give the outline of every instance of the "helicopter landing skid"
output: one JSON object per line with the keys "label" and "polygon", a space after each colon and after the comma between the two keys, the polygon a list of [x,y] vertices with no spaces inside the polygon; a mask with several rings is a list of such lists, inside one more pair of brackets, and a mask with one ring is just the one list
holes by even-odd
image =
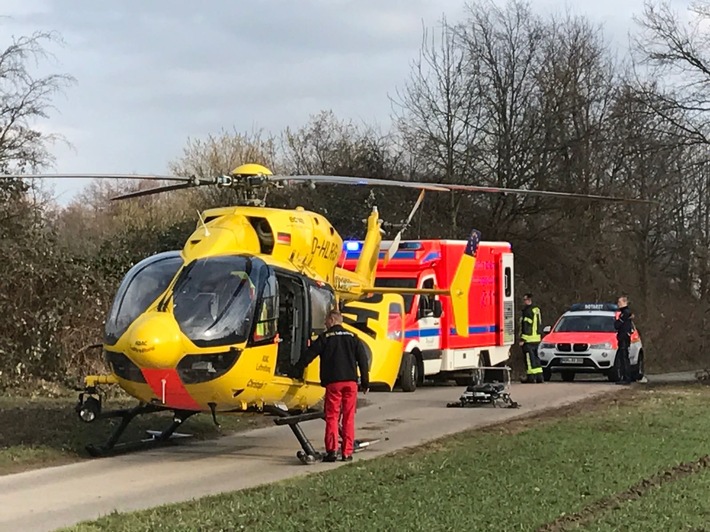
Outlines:
{"label": "helicopter landing skid", "polygon": [[[322,462],[326,455],[325,452],[316,451],[316,456],[309,456],[303,451],[297,451],[297,457],[304,465],[310,465],[318,462]],[[353,453],[357,453],[374,444],[378,443],[381,439],[355,439],[353,447]],[[339,450],[336,455],[337,459],[341,459],[342,455]]]}
{"label": "helicopter landing skid", "polygon": [[162,431],[146,431],[149,437],[137,441],[117,443],[120,437],[133,419],[139,415],[164,410],[149,404],[140,404],[134,408],[101,413],[99,418],[122,417],[122,421],[108,439],[105,444],[98,446],[90,444],[85,447],[91,457],[101,457],[139,450],[157,447],[168,443],[174,439],[182,439],[191,435],[174,432],[185,420],[198,412],[194,411],[174,411],[172,423]]}
{"label": "helicopter landing skid", "polygon": [[[314,419],[324,419],[325,416],[323,411],[316,411],[293,415],[284,410],[274,406],[275,407],[265,407],[265,411],[269,412],[278,417],[274,421],[276,425],[289,425],[289,426],[303,448],[296,453],[297,458],[305,465],[311,465],[322,461],[325,456],[325,452],[317,451],[299,424],[302,422]],[[375,443],[379,442],[379,439],[363,439],[354,441],[354,452],[358,452]]]}

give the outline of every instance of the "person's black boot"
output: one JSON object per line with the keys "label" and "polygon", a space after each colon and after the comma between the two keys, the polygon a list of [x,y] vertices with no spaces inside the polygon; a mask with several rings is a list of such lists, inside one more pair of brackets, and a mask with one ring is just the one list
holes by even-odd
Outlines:
{"label": "person's black boot", "polygon": [[337,460],[337,456],[336,452],[329,451],[331,452],[327,452],[323,459],[323,462],[336,462]]}

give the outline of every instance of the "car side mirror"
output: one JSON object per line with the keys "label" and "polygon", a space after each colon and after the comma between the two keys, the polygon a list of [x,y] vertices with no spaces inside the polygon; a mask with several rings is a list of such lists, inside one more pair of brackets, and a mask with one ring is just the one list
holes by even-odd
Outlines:
{"label": "car side mirror", "polygon": [[436,318],[442,317],[441,316],[443,312],[442,305],[441,301],[437,299],[433,301],[433,316]]}
{"label": "car side mirror", "polygon": [[551,325],[550,327],[549,325],[544,327],[542,332],[543,334],[543,336],[549,334],[551,331]]}

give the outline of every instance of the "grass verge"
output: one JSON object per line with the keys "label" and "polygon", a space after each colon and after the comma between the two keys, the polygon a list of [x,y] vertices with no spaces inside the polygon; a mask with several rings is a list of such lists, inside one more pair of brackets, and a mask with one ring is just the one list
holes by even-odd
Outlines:
{"label": "grass verge", "polygon": [[[616,397],[565,409],[562,416],[545,415],[440,440],[424,447],[346,466],[330,471],[241,492],[204,498],[187,504],[171,505],[136,513],[108,516],[92,523],[85,523],[68,530],[80,531],[185,530],[294,530],[317,529],[340,530],[511,530],[564,529],[604,522],[606,507],[596,505],[681,462],[694,461],[707,453],[706,435],[710,427],[710,419],[706,414],[710,391],[703,386],[629,390]],[[584,519],[570,522],[560,521],[561,515],[583,513]],[[666,525],[644,530],[668,530]]]}
{"label": "grass verge", "polygon": [[696,474],[688,476],[671,483],[665,483],[650,490],[644,496],[626,504],[620,505],[604,513],[593,523],[587,523],[577,529],[598,532],[613,532],[620,530],[635,532],[642,532],[650,530],[663,530],[667,531],[682,530],[704,531],[709,530],[710,516],[710,469],[706,469]]}

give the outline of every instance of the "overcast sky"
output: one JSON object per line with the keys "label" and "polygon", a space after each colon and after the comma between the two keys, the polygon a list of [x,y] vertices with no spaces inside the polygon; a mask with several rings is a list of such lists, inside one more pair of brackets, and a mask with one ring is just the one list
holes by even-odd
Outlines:
{"label": "overcast sky", "polygon": [[[187,137],[200,137],[235,127],[242,132],[260,128],[277,132],[288,126],[301,126],[311,114],[330,108],[340,117],[387,125],[392,108],[388,97],[405,82],[421,41],[422,24],[434,25],[444,12],[451,22],[458,20],[464,9],[464,0],[278,0],[220,1],[169,0],[98,2],[94,0],[1,0],[0,44],[4,49],[10,36],[28,34],[39,29],[59,31],[66,45],[52,49],[57,58],[51,69],[73,75],[78,81],[54,102],[58,110],[42,128],[64,134],[74,148],[56,147],[57,172],[166,173],[168,162],[179,157]],[[570,10],[605,25],[607,37],[624,48],[634,13],[639,13],[644,0],[531,0],[532,7],[539,12]],[[60,201],[65,204],[85,182],[62,182],[54,185]]]}

